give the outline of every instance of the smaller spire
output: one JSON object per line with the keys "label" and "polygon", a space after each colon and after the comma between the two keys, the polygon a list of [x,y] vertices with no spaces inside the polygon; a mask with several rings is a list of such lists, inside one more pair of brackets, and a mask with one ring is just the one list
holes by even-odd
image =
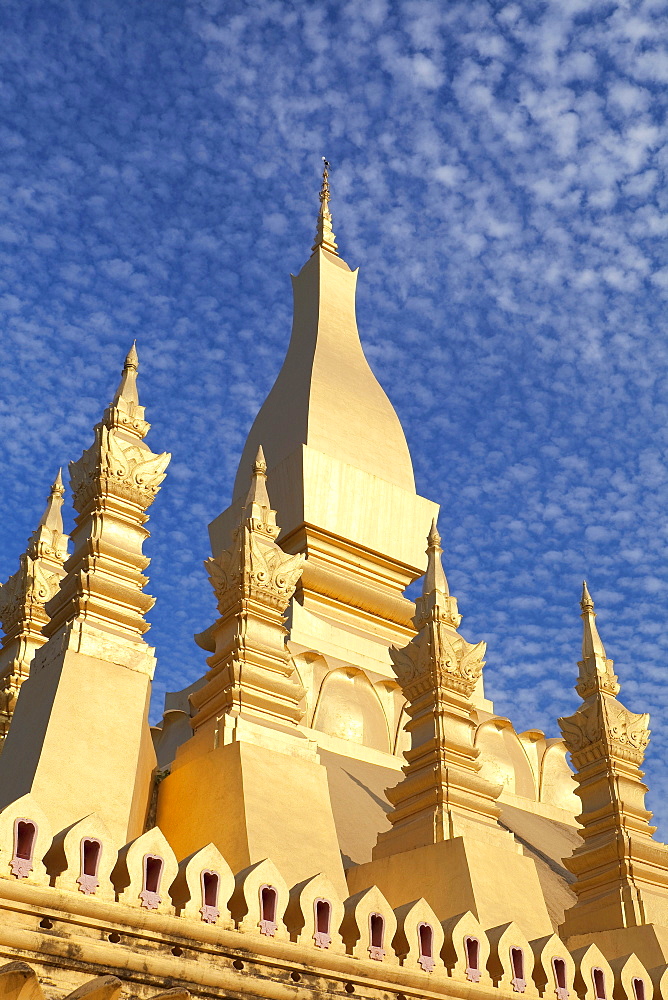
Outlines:
{"label": "smaller spire", "polygon": [[433,593],[437,593],[449,597],[449,588],[442,564],[442,557],[441,537],[437,529],[436,519],[434,517],[428,537],[428,547],[426,551],[428,558],[428,564],[423,585],[423,597]]}
{"label": "smaller spire", "polygon": [[136,348],[136,341],[134,341],[126,357],[122,373],[121,380],[113,400],[112,406],[116,406],[121,399],[131,403],[138,404],[139,400],[136,382],[139,364],[138,356]]}
{"label": "smaller spire", "polygon": [[587,582],[583,581],[582,593],[580,605],[583,612],[594,612],[594,603],[587,586]]}
{"label": "smaller spire", "polygon": [[443,550],[440,545],[441,539],[434,517],[428,536],[427,559],[427,568],[423,583],[422,596],[416,600],[416,613],[414,622],[418,630],[428,620],[441,620],[456,629],[461,621],[456,598],[450,595],[448,583],[443,567],[441,557]]}
{"label": "smaller spire", "polygon": [[63,523],[61,510],[65,491],[62,476],[62,468],[60,468],[52,485],[46,507],[37,526],[44,526],[60,533],[63,531]]}
{"label": "smaller spire", "polygon": [[320,200],[320,209],[317,222],[315,242],[312,248],[313,253],[320,248],[338,256],[336,239],[332,229],[332,218],[329,206],[330,197],[329,176],[329,162],[322,156],[324,166],[322,184],[319,196]]}
{"label": "smaller spire", "polygon": [[603,643],[599,635],[595,620],[594,602],[588,590],[587,584],[584,580],[580,604],[583,623],[582,660],[579,664],[579,679],[576,689],[584,700],[598,689],[616,695],[620,689],[613,671],[613,661],[607,658]]}
{"label": "smaller spire", "polygon": [[583,588],[580,604],[582,611],[581,615],[584,624],[583,633],[582,655],[583,661],[593,657],[598,657],[605,661],[606,653],[595,622],[594,602],[588,590],[586,581],[583,581]]}
{"label": "smaller spire", "polygon": [[251,522],[256,529],[263,530],[272,537],[277,536],[280,530],[276,524],[276,512],[272,510],[267,488],[267,465],[262,447],[260,444],[254,463],[250,488],[244,506],[243,519],[247,522]]}

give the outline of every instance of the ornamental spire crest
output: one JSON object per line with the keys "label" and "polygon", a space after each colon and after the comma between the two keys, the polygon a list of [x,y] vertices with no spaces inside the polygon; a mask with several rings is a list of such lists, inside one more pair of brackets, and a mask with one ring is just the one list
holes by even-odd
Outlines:
{"label": "ornamental spire crest", "polygon": [[95,440],[79,459],[69,465],[74,507],[78,514],[73,538],[75,551],[67,564],[67,577],[48,609],[52,619],[46,632],[50,635],[66,622],[78,618],[136,640],[150,627],[143,617],[155,602],[142,591],[148,579],[139,572],[150,564],[140,549],[149,532],[143,526],[147,518],[145,512],[153,502],[165,477],[171,454],[154,454],[144,440],[150,428],[139,400],[137,388],[138,356],[134,343],[126,357],[119,385],[111,403],[94,429]]}
{"label": "ornamental spire crest", "polygon": [[594,602],[589,593],[586,581],[584,581],[580,604],[583,623],[582,660],[578,663],[579,677],[576,687],[577,692],[584,699],[598,690],[606,692],[614,696],[621,691],[617,676],[613,673],[613,661],[607,658],[605,649],[598,632],[595,620]]}
{"label": "ornamental spire crest", "polygon": [[267,465],[260,445],[253,467],[250,487],[241,511],[230,548],[206,560],[204,565],[215,593],[220,618],[203,633],[195,637],[199,645],[213,654],[207,659],[210,669],[205,686],[191,695],[190,699],[196,713],[191,722],[195,731],[215,725],[225,732],[225,717],[241,717],[252,722],[277,723],[292,730],[303,718],[305,692],[286,645],[285,614],[303,571],[305,558],[301,553],[291,554],[284,551],[276,541],[280,531],[267,489]]}
{"label": "ornamental spire crest", "polygon": [[63,532],[62,508],[64,492],[60,469],[50,491],[45,510],[28,542],[26,550],[19,558],[19,568],[0,589],[0,621],[5,632],[0,650],[0,748],[9,727],[20,688],[28,676],[35,653],[47,640],[42,628],[50,621],[45,605],[55,594],[64,575],[63,564],[67,556],[68,535]]}
{"label": "ornamental spire crest", "polygon": [[576,690],[584,702],[575,714],[558,720],[567,748],[571,753],[576,767],[595,756],[605,757],[612,753],[641,765],[649,738],[649,713],[634,714],[616,700],[621,687],[613,670],[613,662],[607,656],[595,622],[594,602],[584,581],[580,604],[583,623],[582,660],[578,663],[579,677]]}
{"label": "ornamental spire crest", "polygon": [[316,228],[315,242],[312,247],[313,253],[320,248],[338,256],[338,252],[336,240],[332,227],[332,217],[329,206],[330,198],[329,171],[330,163],[323,156],[323,175],[321,189],[319,194],[320,208]]}
{"label": "ornamental spire crest", "polygon": [[282,613],[286,610],[303,570],[305,558],[302,554],[286,554],[275,541],[281,530],[276,523],[276,512],[271,509],[267,488],[267,467],[261,445],[254,464],[250,488],[242,511],[239,525],[235,532],[232,547],[204,562],[217,599],[219,612],[223,615],[241,594],[267,602]]}
{"label": "ornamental spire crest", "polygon": [[570,752],[577,785],[576,793],[582,801],[581,823],[583,842],[564,863],[577,878],[572,887],[578,900],[566,913],[562,933],[568,936],[618,926],[635,926],[652,922],[653,906],[665,907],[668,900],[668,848],[653,841],[654,827],[650,826],[651,814],[645,807],[644,799],[647,789],[640,769],[649,740],[649,713],[632,713],[617,698],[620,688],[595,623],[594,603],[585,582],[580,603],[583,625],[582,659],[579,663],[579,680],[576,688],[583,702],[573,715],[558,720],[566,748]]}
{"label": "ornamental spire crest", "polygon": [[421,597],[417,600],[414,621],[418,634],[406,647],[389,649],[397,677],[407,701],[406,708],[409,719],[406,727],[411,737],[411,748],[405,755],[404,779],[385,793],[394,807],[388,816],[393,828],[380,836],[373,854],[377,858],[456,837],[471,825],[497,829],[496,821],[499,811],[495,803],[502,787],[480,777],[479,750],[473,745],[476,725],[472,695],[482,673],[486,643],[468,643],[457,631],[461,619],[455,598],[450,595],[441,560],[441,538],[433,522],[428,538],[428,564]]}

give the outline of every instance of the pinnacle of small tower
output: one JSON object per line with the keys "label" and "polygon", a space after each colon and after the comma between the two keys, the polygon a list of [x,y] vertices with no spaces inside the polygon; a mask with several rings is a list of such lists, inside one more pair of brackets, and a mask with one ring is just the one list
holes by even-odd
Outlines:
{"label": "pinnacle of small tower", "polygon": [[450,595],[448,583],[442,564],[441,556],[443,551],[440,544],[441,538],[436,526],[436,521],[434,517],[428,536],[428,546],[426,551],[428,559],[421,597],[416,600],[416,614],[413,621],[418,629],[426,622],[440,620],[456,629],[461,622],[461,616],[458,611],[457,599]]}
{"label": "pinnacle of small tower", "polygon": [[329,206],[330,197],[329,176],[329,163],[323,156],[324,169],[321,189],[319,194],[320,202],[320,209],[317,222],[315,242],[312,247],[313,253],[320,248],[338,256],[336,239],[332,229],[332,218]]}
{"label": "pinnacle of small tower", "polygon": [[136,348],[136,341],[134,341],[126,357],[120,382],[112,403],[112,407],[118,405],[119,401],[122,399],[130,403],[138,404],[139,400],[136,382],[139,364],[138,356]]}
{"label": "pinnacle of small tower", "polygon": [[595,620],[594,602],[588,590],[586,582],[584,580],[580,604],[583,623],[582,660],[579,664],[579,679],[576,689],[583,699],[598,690],[614,695],[618,693],[620,688],[613,670],[613,661],[607,658],[605,649],[597,628]]}
{"label": "pinnacle of small tower", "polygon": [[594,612],[594,602],[588,590],[586,581],[583,581],[582,593],[580,605],[583,612]]}
{"label": "pinnacle of small tower", "polygon": [[251,484],[243,509],[242,519],[256,529],[263,530],[272,537],[276,537],[280,530],[276,523],[276,512],[272,510],[267,488],[267,465],[261,444],[257,452],[251,477]]}
{"label": "pinnacle of small tower", "polygon": [[52,485],[46,507],[38,523],[38,527],[43,526],[58,532],[62,533],[63,529],[62,508],[64,495],[65,491],[62,476],[62,468],[60,468]]}
{"label": "pinnacle of small tower", "polygon": [[449,597],[449,589],[441,558],[443,550],[441,546],[441,537],[437,529],[436,519],[434,517],[428,537],[428,547],[426,551],[428,559],[428,564],[423,585],[423,596],[427,596],[432,593],[436,593]]}

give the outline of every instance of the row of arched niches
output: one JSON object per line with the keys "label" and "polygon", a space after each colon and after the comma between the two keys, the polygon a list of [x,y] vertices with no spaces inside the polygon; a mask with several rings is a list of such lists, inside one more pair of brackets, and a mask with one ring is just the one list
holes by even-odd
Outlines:
{"label": "row of arched niches", "polygon": [[[155,827],[118,851],[111,849],[104,826],[92,814],[52,841],[46,819],[30,796],[25,796],[0,813],[0,877],[98,900],[108,916],[110,904],[118,905],[119,926],[134,925],[126,907],[144,910],[141,927],[150,928],[151,914],[167,916],[180,925],[175,934],[196,937],[202,924],[239,934],[239,949],[248,949],[252,939],[270,938],[295,944],[295,961],[318,965],[317,952],[329,952],[356,960],[405,968],[437,979],[442,976],[469,984],[471,997],[477,988],[498,987],[500,994],[519,994],[533,998],[556,995],[559,1000],[578,997],[582,1000],[645,1000],[668,995],[668,969],[647,970],[633,954],[610,964],[594,944],[571,953],[555,934],[530,942],[514,922],[484,929],[470,911],[441,922],[423,898],[393,909],[375,885],[342,900],[328,878],[320,873],[291,888],[269,858],[234,874],[218,850],[210,844],[179,862],[159,828]],[[39,926],[47,931],[53,928],[56,917],[43,919]],[[122,942],[122,933],[109,933],[110,943]],[[312,951],[313,958],[304,958],[304,949]]]}
{"label": "row of arched niches", "polygon": [[[410,748],[409,736],[405,729],[406,717],[404,697],[396,681],[388,678],[372,679],[362,669],[352,666],[330,668],[325,657],[315,653],[302,653],[294,657],[295,664],[309,693],[306,724],[311,728],[331,736],[351,741],[366,747],[403,758],[403,752]],[[573,817],[580,812],[581,804],[574,793],[574,786],[562,739],[548,739],[538,730],[517,734],[509,720],[482,712],[474,743],[479,748],[483,776],[502,785],[507,793],[566,809]]]}

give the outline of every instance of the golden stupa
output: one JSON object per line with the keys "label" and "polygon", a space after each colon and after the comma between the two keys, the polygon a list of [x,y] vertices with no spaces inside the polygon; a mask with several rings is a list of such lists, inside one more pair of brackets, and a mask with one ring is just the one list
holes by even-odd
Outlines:
{"label": "golden stupa", "polygon": [[[619,685],[596,628],[593,602],[585,584],[581,602],[584,635],[577,690],[582,703],[572,716],[559,720],[563,739],[548,738],[535,728],[519,734],[484,695],[485,643],[460,633],[461,616],[443,570],[437,504],[416,494],[410,454],[397,415],[366,361],[355,321],[356,275],[339,255],[332,229],[326,166],[314,247],[294,284],[294,324],[284,364],[247,437],[230,505],[210,526],[212,555],[205,563],[220,615],[195,641],[207,654],[208,670],[193,686],[167,696],[163,722],[151,730],[147,716],[156,652],[144,639],[152,598],[144,593],[148,510],[165,479],[170,455],[152,453],[137,389],[138,355],[131,347],[116,394],[95,427],[93,443],[69,469],[76,525],[69,540],[61,518],[64,490],[60,474],[15,574],[0,588],[0,617],[5,633],[0,654],[0,1000],[232,997],[285,1000],[359,995],[367,1000],[532,998],[642,1000],[668,996],[668,849],[654,840],[640,768],[649,737],[647,714],[633,714],[618,701]],[[408,585],[423,576],[422,595],[414,604],[403,596]]]}

